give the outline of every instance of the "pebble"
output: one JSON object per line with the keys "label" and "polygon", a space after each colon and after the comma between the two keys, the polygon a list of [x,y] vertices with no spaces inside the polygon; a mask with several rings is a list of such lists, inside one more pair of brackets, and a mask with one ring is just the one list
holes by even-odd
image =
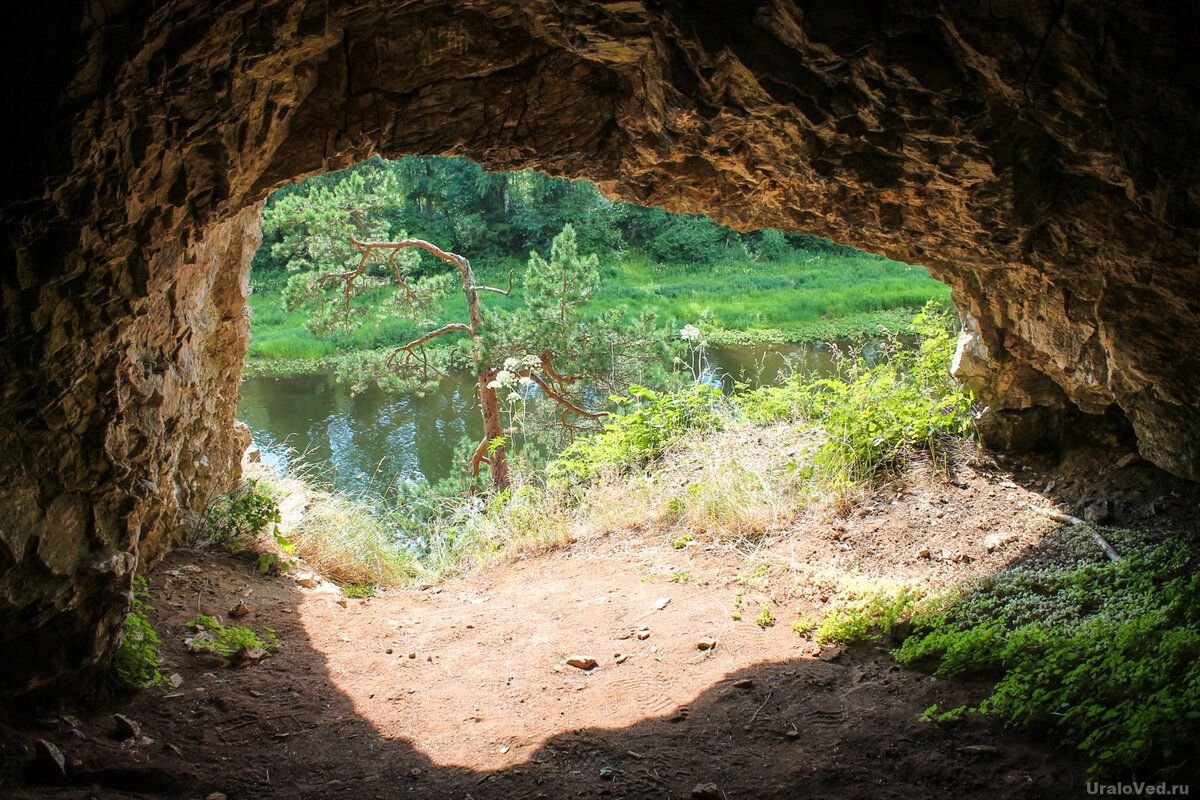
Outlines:
{"label": "pebble", "polygon": [[931,550],[927,547],[921,547],[918,552],[918,558],[925,559],[929,559],[931,556]]}
{"label": "pebble", "polygon": [[666,608],[671,602],[671,597],[661,597],[654,602],[653,607],[654,611],[660,611]]}
{"label": "pebble", "polygon": [[239,602],[234,608],[230,610],[229,615],[234,618],[240,618],[246,616],[251,612],[251,608],[244,602]]}
{"label": "pebble", "polygon": [[735,688],[742,689],[748,689],[753,687],[754,683],[752,679],[748,678],[744,678],[738,680],[733,684]]}
{"label": "pebble", "polygon": [[614,657],[615,663],[620,664],[625,662],[629,658],[628,654],[618,653],[614,653]]}
{"label": "pebble", "polygon": [[696,644],[697,649],[702,650],[710,650],[716,647],[717,641],[712,638],[706,637],[699,640]]}
{"label": "pebble", "polygon": [[694,800],[722,800],[720,791],[718,787],[715,783],[705,783],[703,784],[698,784],[691,790],[691,797]]}
{"label": "pebble", "polygon": [[117,732],[120,739],[124,740],[133,738],[137,738],[141,736],[141,729],[140,724],[123,714],[117,713],[112,716],[117,726]]}
{"label": "pebble", "polygon": [[418,653],[414,652],[409,652],[406,656],[410,659],[416,659]]}
{"label": "pebble", "polygon": [[317,586],[319,579],[314,573],[299,573],[294,576],[295,582],[302,587],[307,588],[314,588]]}
{"label": "pebble", "polygon": [[648,629],[641,629],[636,632],[636,638],[639,640],[644,640],[649,638],[651,634]]}
{"label": "pebble", "polygon": [[566,659],[565,663],[570,666],[583,670],[589,670],[594,668],[599,664],[594,658],[579,656],[574,656]]}

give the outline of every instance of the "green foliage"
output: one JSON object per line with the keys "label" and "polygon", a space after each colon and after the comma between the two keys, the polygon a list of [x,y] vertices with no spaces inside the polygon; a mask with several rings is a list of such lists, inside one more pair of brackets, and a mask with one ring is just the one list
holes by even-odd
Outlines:
{"label": "green foliage", "polygon": [[815,629],[814,640],[819,644],[838,642],[854,642],[891,635],[896,626],[910,618],[917,610],[925,595],[917,588],[901,583],[873,582],[858,586],[844,587],[839,594],[837,602],[824,616]]}
{"label": "green foliage", "polygon": [[680,436],[717,429],[722,422],[718,411],[724,399],[719,389],[703,384],[698,384],[676,392],[658,392],[639,386],[631,386],[627,396],[611,398],[621,409],[606,422],[600,433],[578,439],[560,453],[548,467],[552,484],[567,484],[585,481],[605,471],[621,471],[642,467],[661,454],[666,446]]}
{"label": "green foliage", "polygon": [[[292,363],[294,371],[337,353],[399,346],[428,329],[461,318],[461,297],[439,292],[445,286],[425,285],[424,307],[416,312],[395,304],[395,292],[382,284],[383,262],[367,266],[370,274],[352,298],[362,313],[349,313],[315,283],[315,276],[354,267],[359,257],[347,237],[396,238],[406,230],[451,250],[470,255],[480,281],[504,286],[510,267],[520,271],[531,250],[553,249],[552,239],[570,224],[579,252],[599,254],[600,284],[589,294],[585,317],[594,318],[654,306],[663,329],[672,330],[709,314],[706,332],[714,346],[740,334],[754,341],[833,340],[865,332],[877,336],[881,324],[896,330],[898,311],[918,308],[932,297],[948,298],[948,290],[919,268],[892,262],[811,236],[765,231],[742,235],[699,216],[688,216],[606,200],[591,183],[552,178],[532,172],[490,174],[464,159],[410,157],[395,162],[374,158],[344,171],[312,178],[272,194],[264,213],[264,240],[252,268],[254,326],[249,358],[258,369],[267,360]],[[397,256],[401,268],[417,283],[443,274],[429,256],[406,252]],[[489,296],[489,309],[517,310],[524,304],[522,286],[509,297]]]}
{"label": "green foliage", "polygon": [[263,212],[262,225],[264,245],[270,252],[269,264],[290,273],[311,273],[341,271],[352,268],[357,260],[357,252],[348,238],[352,233],[363,239],[387,239],[394,230],[388,212],[398,189],[395,173],[380,159],[373,159],[354,168],[311,179],[279,191],[269,201]]}
{"label": "green foliage", "polygon": [[357,584],[342,585],[341,590],[344,596],[348,598],[367,598],[376,596],[377,592],[377,588],[373,585],[368,583],[361,583]]}
{"label": "green foliage", "polygon": [[742,395],[737,402],[745,415],[752,420],[802,419],[820,425],[825,437],[815,452],[810,476],[838,491],[900,465],[908,451],[920,449],[939,457],[942,438],[962,436],[969,430],[971,397],[948,374],[955,341],[951,315],[931,304],[914,318],[913,325],[921,340],[915,351],[894,340],[888,357],[873,364],[860,353],[842,359],[837,377],[816,379],[796,374],[782,385],[765,387]]}
{"label": "green foliage", "polygon": [[268,654],[275,654],[281,649],[281,644],[273,628],[265,627],[261,637],[250,628],[224,625],[209,615],[200,614],[197,618],[186,623],[187,627],[196,633],[188,640],[189,648],[196,652],[209,652],[227,658],[244,649],[257,648]]}
{"label": "green foliage", "polygon": [[704,217],[693,215],[671,215],[659,211],[658,232],[645,245],[646,252],[660,262],[679,265],[687,265],[695,270],[710,267],[728,254],[727,240],[736,237],[732,232]]}
{"label": "green foliage", "polygon": [[807,615],[792,621],[791,627],[794,632],[801,636],[807,636],[815,631],[820,624],[820,620],[812,616]]}
{"label": "green foliage", "polygon": [[683,550],[695,538],[690,534],[686,534],[680,537],[679,537],[672,542],[672,548],[676,550]]}
{"label": "green foliage", "polygon": [[764,262],[775,262],[783,260],[792,254],[793,250],[785,235],[780,231],[768,229],[761,231],[753,249],[755,259]]}
{"label": "green foliage", "polygon": [[679,570],[681,571],[673,571],[670,577],[670,581],[677,583],[687,583],[692,581],[694,577],[691,572]]}
{"label": "green foliage", "polygon": [[278,503],[266,492],[261,489],[257,481],[251,480],[237,490],[219,498],[209,507],[205,520],[205,533],[208,540],[235,550],[245,547],[269,525],[279,523],[281,519]]}
{"label": "green foliage", "polygon": [[772,610],[768,605],[762,603],[758,614],[755,619],[756,624],[764,630],[776,624],[776,618]]}
{"label": "green foliage", "polygon": [[122,639],[111,665],[112,673],[118,684],[126,688],[141,688],[153,685],[165,685],[169,682],[159,669],[159,646],[161,642],[147,615],[155,609],[149,603],[146,578],[137,575],[133,580],[130,609],[122,625]]}
{"label": "green foliage", "polygon": [[743,615],[742,613],[744,601],[744,596],[742,592],[737,592],[734,597],[733,606],[730,616],[733,621],[740,621]]}
{"label": "green foliage", "polygon": [[1200,576],[1180,545],[1166,544],[1151,550],[1134,551],[1118,562],[1087,563],[1037,569],[1015,567],[979,581],[958,600],[915,615],[912,635],[894,655],[904,664],[937,663],[937,675],[980,673],[998,677],[993,693],[979,705],[979,711],[1001,717],[1012,725],[1044,733],[1084,752],[1098,772],[1116,774],[1133,771],[1166,777],[1196,768],[1195,742],[1200,734]]}

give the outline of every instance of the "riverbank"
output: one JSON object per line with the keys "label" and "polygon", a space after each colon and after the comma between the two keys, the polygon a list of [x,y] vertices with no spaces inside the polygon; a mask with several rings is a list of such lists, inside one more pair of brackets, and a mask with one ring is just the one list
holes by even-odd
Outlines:
{"label": "riverbank", "polygon": [[[860,339],[907,331],[913,313],[931,299],[949,303],[949,288],[931,278],[924,269],[869,255],[798,251],[795,257],[779,262],[730,261],[702,271],[659,264],[634,253],[605,266],[599,291],[589,304],[589,312],[599,314],[619,306],[654,309],[663,328],[674,331],[686,324],[699,326],[711,346],[746,346]],[[250,303],[253,315],[251,342],[247,362],[248,375],[297,375],[330,369],[349,353],[400,346],[429,329],[395,314],[365,320],[356,330],[319,337],[306,328],[307,316],[284,307],[281,282],[255,281]],[[520,277],[523,263],[476,266],[481,281],[504,286],[510,268],[516,273],[514,293],[508,297],[488,296],[489,307],[509,309],[521,306]],[[436,326],[462,318],[461,297],[447,295],[431,323]],[[386,289],[375,289],[381,307],[389,296]]]}

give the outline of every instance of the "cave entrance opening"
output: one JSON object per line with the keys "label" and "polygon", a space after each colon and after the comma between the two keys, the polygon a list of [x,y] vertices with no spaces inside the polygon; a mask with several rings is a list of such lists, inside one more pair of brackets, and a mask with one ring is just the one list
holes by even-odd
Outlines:
{"label": "cave entrance opening", "polygon": [[[610,200],[590,181],[555,178],[531,170],[491,173],[465,158],[409,157],[393,160],[377,158],[288,185],[269,196],[262,214],[263,241],[252,258],[250,276],[251,334],[238,414],[253,436],[251,473],[303,475],[309,484],[368,501],[351,525],[376,529],[381,516],[424,555],[437,546],[423,521],[393,513],[395,508],[468,495],[483,487],[462,469],[489,441],[478,407],[482,389],[472,371],[471,332],[457,328],[468,316],[461,291],[445,291],[454,270],[419,247],[403,258],[366,251],[361,243],[417,238],[469,258],[478,284],[506,289],[479,298],[495,326],[496,367],[560,348],[559,361],[512,367],[520,380],[501,390],[503,435],[525,478],[541,482],[549,459],[581,433],[601,428],[603,417],[567,411],[612,411],[608,397],[637,385],[660,389],[703,383],[729,391],[779,383],[792,374],[834,374],[848,350],[886,358],[888,336],[901,335],[927,302],[949,307],[949,290],[923,270],[816,237],[767,229],[739,232],[702,217]],[[571,386],[561,359],[581,359],[572,340],[609,336],[608,352],[589,352],[592,385]],[[505,336],[547,310],[580,315],[580,323],[541,329],[546,342]],[[537,289],[537,264],[554,263],[565,228],[570,229],[572,254],[561,264],[562,286]],[[614,352],[641,346],[636,364],[618,364]],[[353,583],[369,583],[369,571],[354,571]],[[570,403],[545,402],[557,392]],[[411,341],[423,347],[400,352]]]}

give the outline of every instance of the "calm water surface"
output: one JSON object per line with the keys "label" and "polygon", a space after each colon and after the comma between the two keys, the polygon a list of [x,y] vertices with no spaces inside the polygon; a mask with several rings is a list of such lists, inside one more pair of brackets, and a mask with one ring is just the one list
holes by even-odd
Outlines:
{"label": "calm water surface", "polygon": [[[465,436],[476,442],[482,434],[473,381],[466,375],[444,378],[436,390],[421,396],[413,394],[391,395],[374,388],[352,397],[347,386],[338,384],[331,373],[287,377],[250,376],[242,383],[238,417],[249,426],[265,463],[281,470],[295,464],[298,458],[321,469],[327,480],[340,489],[382,492],[399,481],[440,480],[458,469],[453,452]],[[721,378],[728,389],[737,381],[755,386],[775,383],[790,370],[827,374],[834,370],[830,346],[809,344],[711,349],[707,354],[707,376]]]}

